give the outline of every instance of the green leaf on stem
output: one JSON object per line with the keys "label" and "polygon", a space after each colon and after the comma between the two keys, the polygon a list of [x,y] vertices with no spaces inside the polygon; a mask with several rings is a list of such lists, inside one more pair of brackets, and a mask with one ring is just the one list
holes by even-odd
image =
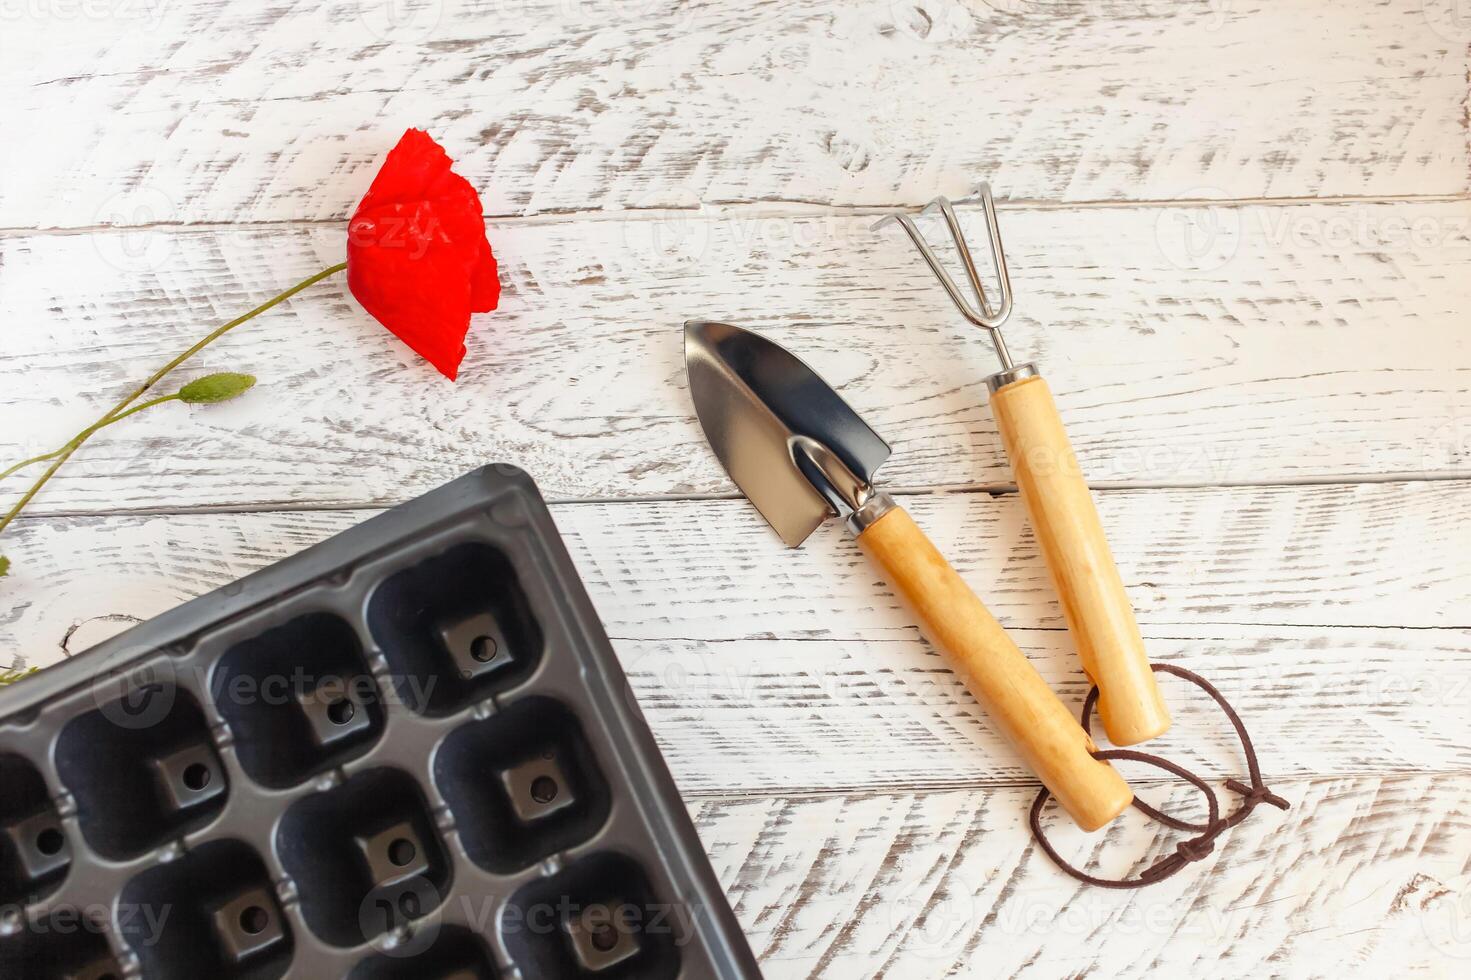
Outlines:
{"label": "green leaf on stem", "polygon": [[178,392],[179,400],[191,404],[206,404],[224,402],[239,396],[256,384],[256,377],[248,374],[229,372],[221,372],[196,379],[183,386]]}
{"label": "green leaf on stem", "polygon": [[0,577],[4,577],[8,574],[10,567],[10,560],[4,556],[0,556]]}

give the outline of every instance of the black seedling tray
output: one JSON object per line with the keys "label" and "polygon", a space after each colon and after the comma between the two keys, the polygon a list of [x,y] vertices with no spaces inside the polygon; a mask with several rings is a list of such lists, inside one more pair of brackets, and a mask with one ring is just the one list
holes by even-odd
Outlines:
{"label": "black seedling tray", "polygon": [[61,665],[0,691],[0,978],[269,978],[602,980],[759,977],[759,973],[605,635],[534,483],[515,467],[488,466],[291,558],[146,623]]}

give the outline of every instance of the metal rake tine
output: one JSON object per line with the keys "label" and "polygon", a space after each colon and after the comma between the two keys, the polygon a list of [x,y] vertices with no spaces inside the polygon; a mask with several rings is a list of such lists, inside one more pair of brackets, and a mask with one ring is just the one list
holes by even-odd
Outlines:
{"label": "metal rake tine", "polygon": [[957,309],[967,321],[990,332],[1002,367],[1009,370],[1013,365],[999,328],[1010,315],[1012,308],[1012,291],[990,187],[983,183],[980,188],[1000,296],[1000,306],[993,308],[987,298],[985,290],[952,204],[944,195],[933,199],[920,213],[927,214],[937,209],[943,214],[951,238],[962,259],[966,272],[980,306],[978,311],[963,294],[910,215],[901,213],[887,215],[872,226],[876,230],[893,220],[903,228]]}
{"label": "metal rake tine", "polygon": [[991,190],[989,183],[982,183],[979,188],[991,247],[994,271],[997,277],[1001,301],[1000,308],[993,309],[987,299],[982,282],[975,267],[969,247],[952,204],[947,197],[938,196],[921,211],[922,216],[938,209],[943,215],[952,238],[962,258],[969,278],[989,322],[985,325],[991,328],[999,327],[1010,316],[1012,301],[1009,274]]}
{"label": "metal rake tine", "polygon": [[[994,328],[988,323],[990,309],[982,297],[982,311],[976,311],[967,298],[963,295],[910,215],[906,214],[894,214],[884,217],[872,227],[876,229],[892,221],[897,223],[903,228],[957,308],[967,320],[975,325],[989,330]],[[969,265],[968,254],[963,245],[963,239],[956,240]]]}
{"label": "metal rake tine", "polygon": [[[946,271],[940,260],[910,215],[888,215],[874,223],[874,228],[880,228],[892,221],[897,223],[904,230],[933,273],[961,314],[973,324],[991,330],[987,321],[990,309],[983,297],[981,301],[981,312],[977,312]],[[966,255],[964,240],[956,238],[962,256]]]}

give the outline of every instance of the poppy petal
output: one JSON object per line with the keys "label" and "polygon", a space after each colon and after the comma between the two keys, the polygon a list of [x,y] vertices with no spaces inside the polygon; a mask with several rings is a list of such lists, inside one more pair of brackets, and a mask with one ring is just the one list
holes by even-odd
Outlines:
{"label": "poppy petal", "polygon": [[349,290],[372,316],[451,380],[456,378],[472,313],[495,310],[500,290],[495,259],[485,235],[480,198],[467,180],[452,171],[452,161],[441,147],[423,131],[410,128],[392,150],[350,220],[347,245]]}

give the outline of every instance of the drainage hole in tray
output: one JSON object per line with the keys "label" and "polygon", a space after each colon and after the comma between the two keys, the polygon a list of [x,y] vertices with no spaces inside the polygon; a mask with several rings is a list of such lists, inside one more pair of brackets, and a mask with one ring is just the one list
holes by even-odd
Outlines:
{"label": "drainage hole in tray", "polygon": [[264,931],[269,924],[269,913],[262,907],[252,905],[243,910],[238,918],[242,930],[251,935],[257,935]]}
{"label": "drainage hole in tray", "polygon": [[356,709],[352,701],[344,697],[330,703],[327,707],[327,714],[330,721],[336,725],[344,725],[351,721],[356,713]]}
{"label": "drainage hole in tray", "polygon": [[44,855],[51,856],[60,852],[65,842],[64,836],[60,830],[54,827],[48,827],[38,834],[35,841],[37,850]]}
{"label": "drainage hole in tray", "polygon": [[413,842],[405,838],[398,838],[390,843],[388,850],[389,861],[396,866],[403,867],[409,865],[417,855],[417,850]]}
{"label": "drainage hole in tray", "polygon": [[494,659],[498,652],[498,645],[494,637],[486,635],[480,635],[473,640],[471,648],[471,655],[477,662],[488,663]]}
{"label": "drainage hole in tray", "polygon": [[196,792],[205,788],[211,780],[211,773],[207,766],[201,763],[194,763],[185,768],[183,775],[183,782],[188,789]]}
{"label": "drainage hole in tray", "polygon": [[538,804],[548,804],[554,800],[559,789],[555,780],[547,776],[539,776],[533,780],[530,789],[531,796]]}

